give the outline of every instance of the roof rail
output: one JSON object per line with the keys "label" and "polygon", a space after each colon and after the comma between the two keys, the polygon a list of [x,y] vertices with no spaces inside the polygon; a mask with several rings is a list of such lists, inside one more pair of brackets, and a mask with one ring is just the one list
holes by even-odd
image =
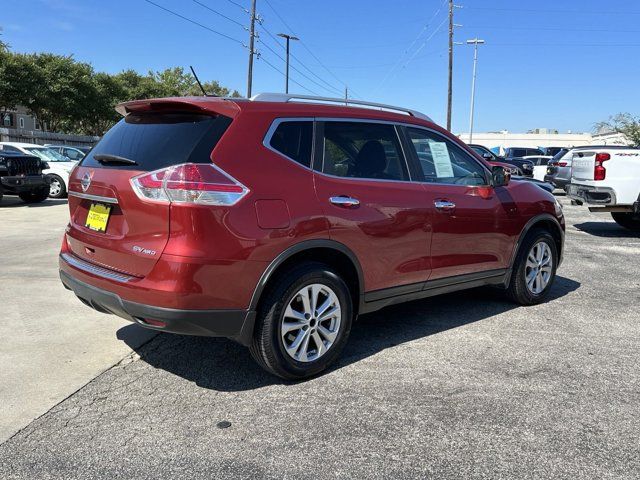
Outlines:
{"label": "roof rail", "polygon": [[332,103],[348,105],[359,105],[369,107],[373,107],[378,109],[399,112],[431,122],[433,121],[430,117],[418,111],[396,106],[359,100],[303,95],[276,93],[260,93],[250,98],[251,101],[274,102],[288,102],[298,100],[306,100],[319,103]]}

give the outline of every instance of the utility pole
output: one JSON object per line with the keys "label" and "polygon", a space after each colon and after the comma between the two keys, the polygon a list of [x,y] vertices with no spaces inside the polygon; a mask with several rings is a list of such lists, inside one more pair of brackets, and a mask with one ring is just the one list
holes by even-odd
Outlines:
{"label": "utility pole", "polygon": [[299,40],[299,38],[294,36],[282,33],[276,34],[281,37],[286,39],[286,64],[285,87],[285,93],[289,94],[289,74],[290,52],[290,40]]}
{"label": "utility pole", "polygon": [[453,71],[453,49],[454,43],[453,39],[454,35],[454,27],[458,27],[462,25],[454,24],[454,8],[461,8],[460,6],[454,5],[453,0],[449,0],[449,47],[448,78],[448,87],[447,110],[447,130],[451,131],[452,102]]}
{"label": "utility pole", "polygon": [[254,48],[255,31],[256,9],[256,0],[252,0],[252,6],[250,14],[250,27],[249,50],[248,79],[247,80],[247,98],[250,98],[252,93],[252,80],[253,70]]}
{"label": "utility pole", "polygon": [[345,85],[345,105],[348,105],[348,87],[349,86]]}
{"label": "utility pole", "polygon": [[476,80],[477,58],[478,49],[478,45],[484,44],[486,42],[483,40],[476,38],[472,40],[467,40],[467,44],[474,44],[474,56],[473,65],[472,86],[471,97],[470,116],[469,139],[469,143],[473,143],[472,142],[474,115],[475,86]]}

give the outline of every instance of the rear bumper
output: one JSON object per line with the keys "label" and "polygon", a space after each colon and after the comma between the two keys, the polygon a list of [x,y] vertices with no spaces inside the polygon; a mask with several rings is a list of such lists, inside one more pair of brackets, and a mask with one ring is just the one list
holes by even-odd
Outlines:
{"label": "rear bumper", "polygon": [[579,202],[594,205],[616,205],[617,201],[616,197],[616,193],[612,188],[604,187],[600,187],[570,183],[566,186],[567,196],[570,198]]}
{"label": "rear bumper", "polygon": [[255,312],[248,310],[188,310],[159,307],[129,301],[123,299],[115,293],[93,286],[76,279],[67,272],[60,270],[60,277],[63,284],[66,288],[74,292],[83,303],[100,312],[116,315],[150,329],[167,332],[189,335],[225,337],[235,340],[244,345],[250,345],[255,319]]}

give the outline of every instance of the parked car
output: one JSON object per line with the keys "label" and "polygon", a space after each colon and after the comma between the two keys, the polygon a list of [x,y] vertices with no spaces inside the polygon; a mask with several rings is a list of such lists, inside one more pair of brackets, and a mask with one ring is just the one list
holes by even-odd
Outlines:
{"label": "parked car", "polygon": [[389,305],[483,285],[503,287],[510,298],[525,306],[545,301],[563,253],[564,221],[562,210],[552,195],[528,181],[510,180],[503,168],[489,166],[461,141],[420,112],[370,103],[336,99],[334,105],[321,98],[262,93],[250,99],[176,98],[126,102],[116,108],[125,117],[112,127],[72,173],[69,186],[70,221],[63,239],[59,261],[61,281],[87,305],[101,312],[112,313],[156,331],[227,337],[249,347],[254,358],[266,370],[284,378],[297,379],[320,373],[340,355],[356,317]]}
{"label": "parked car", "polygon": [[539,148],[543,153],[543,155],[552,157],[559,153],[560,151],[565,150],[567,149],[563,147],[539,147]]}
{"label": "parked car", "polygon": [[544,181],[551,183],[557,188],[564,189],[567,184],[569,183],[571,174],[571,167],[572,149],[565,148],[561,150],[549,161],[546,173],[544,177]]}
{"label": "parked car", "polygon": [[640,148],[604,146],[575,149],[572,155],[572,168],[571,181],[567,188],[567,195],[579,204],[588,204],[590,212],[609,212],[616,223],[632,231],[640,232]]}
{"label": "parked car", "polygon": [[545,156],[544,152],[538,148],[520,147],[508,147],[504,149],[504,155],[503,155],[505,159],[518,158],[529,156]]}
{"label": "parked car", "polygon": [[90,149],[90,147],[71,146],[65,145],[57,145],[47,144],[45,146],[53,149],[70,160],[73,161],[78,161],[82,159]]}
{"label": "parked car", "polygon": [[37,156],[2,149],[2,145],[0,145],[0,202],[4,195],[17,195],[22,200],[27,203],[36,203],[44,201],[48,197],[49,187],[48,179],[43,173],[43,169],[47,168],[47,163],[43,161]]}
{"label": "parked car", "polygon": [[544,181],[545,176],[547,172],[547,166],[549,162],[554,157],[546,156],[527,156],[522,159],[528,161],[533,164],[533,178],[537,180]]}
{"label": "parked car", "polygon": [[504,167],[506,171],[512,175],[519,176],[523,176],[523,172],[518,166],[504,162],[497,155],[487,148],[481,145],[475,144],[469,144],[468,146],[493,166],[499,166]]}
{"label": "parked car", "polygon": [[50,189],[49,196],[52,198],[65,198],[67,194],[68,188],[69,174],[77,162],[72,161],[62,155],[52,148],[34,144],[15,142],[0,142],[0,144],[5,151],[12,151],[30,155],[35,155],[46,161],[49,166],[44,172],[50,178]]}
{"label": "parked car", "polygon": [[[531,162],[523,160],[519,158],[514,158],[506,159],[505,157],[497,155],[495,152],[481,145],[475,144],[471,144],[470,147],[488,161],[496,165],[503,164],[509,165],[511,168],[511,174],[526,177],[533,177],[533,165]],[[513,167],[515,167],[515,174],[513,168]]]}

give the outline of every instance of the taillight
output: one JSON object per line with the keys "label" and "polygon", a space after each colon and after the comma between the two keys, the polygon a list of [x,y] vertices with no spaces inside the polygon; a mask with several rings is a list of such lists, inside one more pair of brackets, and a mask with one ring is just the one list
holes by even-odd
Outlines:
{"label": "taillight", "polygon": [[567,166],[567,162],[559,162],[558,161],[557,166],[561,167],[565,167]]}
{"label": "taillight", "polygon": [[143,174],[132,178],[131,183],[138,197],[144,200],[166,203],[178,203],[212,205],[229,206],[235,204],[247,194],[249,190],[243,185],[213,164],[192,164],[188,163],[170,167],[160,170]]}
{"label": "taillight", "polygon": [[597,181],[606,179],[606,170],[602,164],[606,161],[610,160],[611,157],[609,153],[598,153],[595,155],[594,178]]}

